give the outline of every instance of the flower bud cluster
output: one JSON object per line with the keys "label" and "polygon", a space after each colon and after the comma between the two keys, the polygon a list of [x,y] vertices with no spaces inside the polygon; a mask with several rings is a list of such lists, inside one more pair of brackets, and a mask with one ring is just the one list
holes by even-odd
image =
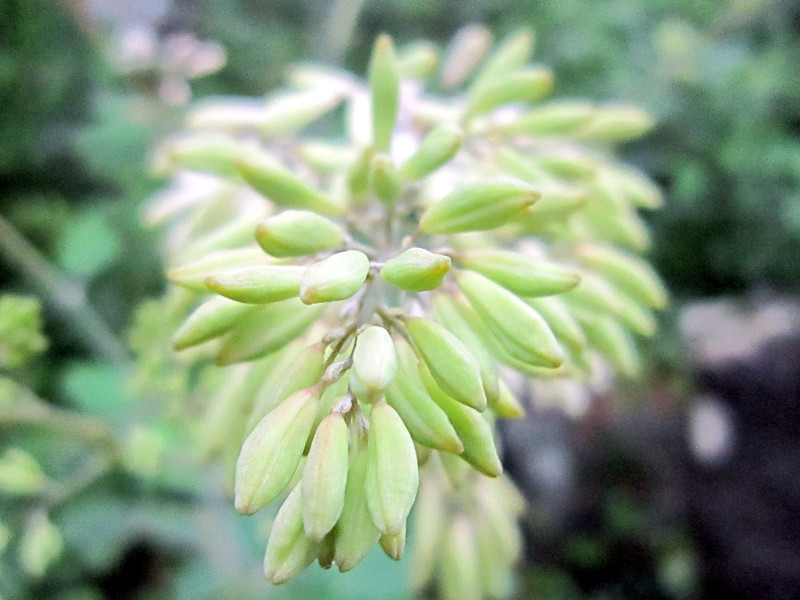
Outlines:
{"label": "flower bud cluster", "polygon": [[[659,205],[659,193],[644,176],[610,156],[610,145],[642,135],[651,125],[648,117],[634,108],[542,100],[553,85],[550,71],[528,64],[533,38],[527,31],[510,37],[489,53],[489,33],[473,26],[460,32],[441,58],[428,44],[397,52],[386,35],[376,41],[366,82],[334,69],[304,65],[289,71],[289,88],[239,114],[240,100],[198,106],[188,119],[189,133],[165,145],[156,165],[175,180],[151,205],[148,217],[168,228],[169,277],[192,310],[173,339],[191,362],[211,359],[228,368],[208,376],[208,388],[217,390],[200,431],[205,450],[233,463],[236,510],[249,515],[284,496],[267,544],[264,568],[269,581],[283,583],[316,560],[324,567],[352,570],[377,541],[389,557],[399,560],[404,550],[408,517],[417,501],[415,583],[423,587],[436,572],[444,598],[481,598],[501,594],[521,547],[515,519],[522,506],[512,486],[504,477],[495,441],[495,417],[518,418],[525,411],[503,375],[512,369],[531,377],[588,379],[597,356],[629,375],[639,368],[634,336],[654,333],[654,312],[667,298],[655,273],[637,255],[649,240],[636,210]],[[304,137],[300,131],[339,107],[344,109],[347,135],[325,140]]]}

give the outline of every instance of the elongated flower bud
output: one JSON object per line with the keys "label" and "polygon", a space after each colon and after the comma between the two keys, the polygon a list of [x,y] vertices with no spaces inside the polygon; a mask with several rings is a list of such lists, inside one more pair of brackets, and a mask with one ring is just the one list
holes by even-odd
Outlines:
{"label": "elongated flower bud", "polygon": [[223,365],[249,360],[267,355],[281,348],[303,333],[324,312],[324,307],[307,307],[297,299],[290,299],[255,308],[244,317],[240,318],[225,338],[216,359],[216,364]]}
{"label": "elongated flower bud", "polygon": [[424,41],[417,41],[405,46],[398,54],[398,71],[402,77],[414,79],[425,79],[431,75],[437,66],[439,58],[439,51],[435,44]]}
{"label": "elongated flower bud", "polygon": [[337,215],[342,213],[342,208],[326,195],[310,186],[282,167],[273,163],[255,160],[251,158],[242,158],[235,164],[239,173],[250,186],[279,206],[284,207],[310,210],[325,215]]}
{"label": "elongated flower bud", "polygon": [[368,509],[377,529],[385,535],[395,536],[401,533],[416,496],[419,483],[419,475],[416,454],[412,440],[402,420],[395,410],[385,402],[379,402],[374,405],[370,418],[370,426],[367,471],[365,481],[365,491]]}
{"label": "elongated flower bud", "polygon": [[365,489],[365,479],[368,463],[368,454],[367,449],[357,447],[349,469],[345,494],[345,502],[342,514],[334,530],[335,534],[335,562],[340,572],[346,572],[352,569],[365,557],[380,535],[373,522],[367,504]]}
{"label": "elongated flower bud", "polygon": [[434,379],[445,392],[456,400],[479,411],[486,409],[486,399],[480,376],[480,367],[468,348],[454,335],[441,325],[429,319],[413,318],[406,321],[406,328],[413,339]]}
{"label": "elongated flower bud", "polygon": [[651,267],[642,260],[607,246],[583,244],[577,248],[577,254],[581,262],[590,266],[624,292],[639,302],[655,308],[661,308],[666,304],[667,298],[666,290]]}
{"label": "elongated flower bud", "polygon": [[464,447],[461,456],[478,470],[492,478],[502,473],[502,465],[498,456],[491,427],[481,413],[451,398],[439,388],[425,366],[421,365],[420,371],[426,388],[433,399],[446,414],[462,442]]}
{"label": "elongated flower bud", "polygon": [[469,25],[460,29],[452,39],[445,53],[442,68],[442,85],[446,88],[451,88],[463,83],[472,72],[492,46],[492,33],[484,27],[479,25]]}
{"label": "elongated flower bud", "polygon": [[369,269],[369,260],[366,255],[359,251],[349,250],[335,254],[328,258],[314,264],[307,268],[300,282],[300,298],[304,304],[312,304],[347,299],[356,293],[361,287],[366,279]]}
{"label": "elongated flower bud", "polygon": [[533,33],[528,30],[520,30],[510,35],[500,42],[484,63],[469,89],[471,94],[486,87],[490,86],[499,79],[508,74],[521,68],[528,60],[533,49],[534,39]]}
{"label": "elongated flower bud", "polygon": [[523,182],[499,181],[500,182],[481,183],[453,192],[431,205],[422,216],[419,224],[420,230],[426,233],[437,234],[490,230],[501,226],[530,206],[539,198],[540,194]]}
{"label": "elongated flower bud", "polygon": [[252,514],[276,498],[288,484],[297,468],[317,409],[319,394],[315,388],[307,388],[292,395],[264,417],[250,434],[244,443],[236,465],[235,502],[237,511],[242,514]]}
{"label": "elongated flower bud", "polygon": [[369,78],[372,100],[373,139],[375,147],[381,151],[388,151],[396,121],[399,99],[399,75],[397,61],[390,36],[383,35],[378,38],[374,47],[369,67]]}
{"label": "elongated flower bud", "polygon": [[605,107],[597,111],[588,125],[578,133],[581,138],[609,142],[619,142],[626,141],[640,137],[649,131],[655,125],[651,116],[640,109],[629,106],[621,106],[617,107]]}
{"label": "elongated flower bud", "polygon": [[516,102],[533,102],[543,97],[551,90],[553,82],[552,72],[546,69],[538,68],[515,72],[493,81],[478,89],[469,98],[467,108],[467,114],[472,116],[481,115],[505,104]]}
{"label": "elongated flower bud", "polygon": [[373,159],[370,172],[370,185],[373,192],[378,199],[387,204],[390,205],[396,200],[402,191],[402,182],[396,168],[387,154],[378,154]]}
{"label": "elongated flower bud", "polygon": [[589,104],[570,101],[559,101],[535,108],[514,122],[500,127],[501,132],[518,133],[524,133],[532,135],[567,135],[579,130],[591,121],[597,109]]}
{"label": "elongated flower bud", "polygon": [[341,413],[333,412],[322,421],[316,431],[304,466],[302,475],[303,501],[302,517],[306,535],[313,540],[320,540],[333,528],[340,516],[343,508],[348,467],[348,428]]}
{"label": "elongated flower bud", "polygon": [[397,370],[397,360],[394,344],[388,332],[382,327],[372,326],[363,331],[358,337],[353,357],[353,372],[365,389],[367,397],[374,399],[382,393],[395,377]]}
{"label": "elongated flower bud", "polygon": [[216,297],[202,303],[185,321],[173,338],[173,347],[179,350],[199,344],[222,335],[231,329],[244,317],[252,311],[254,307],[224,298]]}
{"label": "elongated flower bud", "polygon": [[609,359],[614,366],[627,376],[635,376],[641,366],[634,342],[631,337],[620,324],[610,317],[588,313],[582,313],[580,318],[581,324],[589,341],[590,346]]}
{"label": "elongated flower bud", "polygon": [[296,297],[299,293],[300,279],[305,271],[305,267],[288,265],[266,265],[239,268],[221,272],[206,279],[206,286],[212,291],[238,302],[256,304],[269,303]]}
{"label": "elongated flower bud", "polygon": [[475,272],[465,271],[456,275],[459,285],[472,306],[482,319],[491,325],[493,334],[511,356],[525,363],[549,367],[558,367],[563,361],[563,352],[550,329],[540,315],[513,293]]}
{"label": "elongated flower bud", "polygon": [[257,241],[263,250],[272,256],[281,258],[312,254],[337,247],[343,243],[343,233],[340,227],[325,217],[309,211],[287,210],[277,215],[267,218],[257,226],[255,236]]}
{"label": "elongated flower bud", "polygon": [[206,254],[202,258],[168,270],[167,277],[170,281],[185,288],[198,291],[206,291],[205,280],[209,277],[223,269],[269,264],[273,260],[266,256],[256,246],[244,248],[220,250]]}
{"label": "elongated flower bud", "polygon": [[262,156],[266,154],[253,145],[241,142],[225,136],[209,134],[199,134],[174,141],[167,149],[164,159],[164,165],[160,165],[159,172],[164,167],[171,169],[176,167],[224,176],[231,176],[236,174],[236,163],[248,156],[255,154]]}
{"label": "elongated flower bud", "polygon": [[431,290],[440,286],[450,269],[452,260],[446,256],[433,253],[421,248],[410,248],[385,263],[380,273],[382,278],[398,288],[408,291],[417,292]]}
{"label": "elongated flower bud", "polygon": [[386,391],[386,401],[398,413],[413,439],[424,446],[449,452],[460,453],[463,449],[463,445],[445,413],[431,398],[420,379],[418,362],[407,344],[401,345],[398,351],[407,355],[400,363],[398,376],[389,386]]}
{"label": "elongated flower bud", "polygon": [[446,294],[436,294],[433,298],[432,304],[433,312],[436,320],[463,342],[475,358],[480,368],[481,381],[487,400],[490,405],[497,400],[499,392],[498,381],[499,381],[497,365],[495,359],[486,347],[486,343],[470,326],[459,313],[450,295]]}
{"label": "elongated flower bud", "polygon": [[480,273],[518,295],[527,297],[544,296],[565,292],[576,287],[581,279],[576,273],[540,259],[511,251],[492,249],[476,249],[458,253],[457,261],[466,268]]}
{"label": "elongated flower bud", "polygon": [[276,585],[286,582],[304,569],[315,560],[320,544],[310,539],[305,535],[303,527],[303,517],[304,496],[302,485],[298,484],[287,497],[277,514],[271,530],[264,559],[264,573],[267,580]]}
{"label": "elongated flower bud", "polygon": [[271,370],[269,375],[264,379],[253,400],[252,410],[246,426],[247,432],[251,431],[260,420],[283,400],[298,391],[311,386],[319,381],[323,373],[324,346],[321,342],[300,348],[302,341],[298,340],[279,355],[279,360]]}
{"label": "elongated flower bud", "polygon": [[499,391],[496,400],[489,402],[489,406],[496,413],[498,417],[504,418],[517,419],[522,418],[525,414],[525,409],[506,383],[501,378],[498,383]]}
{"label": "elongated flower bud", "polygon": [[460,149],[464,139],[464,131],[452,124],[443,124],[430,131],[422,141],[418,150],[400,167],[400,175],[407,179],[419,179],[431,173],[449,161]]}
{"label": "elongated flower bud", "polygon": [[586,346],[586,337],[577,321],[570,311],[568,307],[560,298],[553,297],[545,298],[529,298],[524,300],[539,313],[559,340],[575,352],[581,352]]}
{"label": "elongated flower bud", "polygon": [[382,534],[379,539],[379,544],[386,554],[387,556],[396,561],[398,561],[402,559],[405,547],[406,539],[406,527],[404,526],[400,533],[395,535],[390,535]]}
{"label": "elongated flower bud", "polygon": [[480,577],[481,566],[478,561],[475,536],[467,516],[458,515],[450,528],[443,550],[441,569],[441,576],[439,588],[442,600],[482,600]]}

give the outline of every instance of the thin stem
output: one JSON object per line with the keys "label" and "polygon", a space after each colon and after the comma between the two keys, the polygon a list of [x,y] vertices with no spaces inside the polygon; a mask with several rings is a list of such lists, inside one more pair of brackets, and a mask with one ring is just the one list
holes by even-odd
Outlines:
{"label": "thin stem", "polygon": [[87,302],[85,290],[83,286],[67,278],[44,258],[38,250],[16,231],[12,224],[0,215],[0,253],[34,285],[51,305],[67,320],[73,331],[90,351],[103,359],[119,364],[127,364],[129,360],[127,351],[102,318]]}

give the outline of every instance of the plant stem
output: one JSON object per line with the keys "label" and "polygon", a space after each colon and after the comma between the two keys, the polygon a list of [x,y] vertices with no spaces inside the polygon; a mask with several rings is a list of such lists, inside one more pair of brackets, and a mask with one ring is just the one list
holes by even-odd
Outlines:
{"label": "plant stem", "polygon": [[116,337],[100,315],[88,304],[84,287],[66,277],[45,259],[37,249],[20,234],[16,230],[13,225],[0,215],[0,255],[4,256],[10,265],[19,270],[31,284],[35,286],[44,297],[46,301],[60,313],[87,349],[104,360],[123,365],[129,363],[129,356],[124,346]]}

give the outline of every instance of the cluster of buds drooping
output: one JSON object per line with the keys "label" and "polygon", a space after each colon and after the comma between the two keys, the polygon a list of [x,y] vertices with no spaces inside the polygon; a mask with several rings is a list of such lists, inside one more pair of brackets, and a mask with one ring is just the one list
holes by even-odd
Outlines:
{"label": "cluster of buds drooping", "polygon": [[[524,410],[506,376],[514,371],[536,378],[587,378],[598,355],[629,375],[637,370],[637,354],[632,335],[654,333],[652,310],[665,304],[664,289],[646,263],[634,255],[648,243],[636,209],[658,205],[659,193],[641,174],[609,157],[608,145],[638,136],[650,127],[649,118],[633,108],[570,102],[540,102],[553,85],[550,71],[528,64],[533,38],[527,31],[510,37],[490,53],[490,34],[474,26],[459,33],[441,59],[430,45],[417,44],[397,53],[386,35],[376,41],[366,83],[338,70],[302,64],[289,72],[289,88],[263,100],[220,100],[196,108],[188,117],[189,134],[166,145],[158,164],[177,180],[150,208],[150,218],[169,225],[170,280],[185,290],[180,304],[195,307],[175,336],[175,347],[227,366],[210,403],[202,436],[207,449],[235,459],[235,505],[242,514],[251,514],[287,493],[270,534],[264,565],[268,580],[283,583],[315,561],[345,571],[354,568],[376,542],[395,560],[403,555],[408,515],[415,504],[422,470],[415,583],[421,586],[437,571],[444,598],[498,596],[521,549],[515,519],[522,506],[512,484],[504,478],[495,440],[494,417],[520,417]],[[297,135],[312,128],[324,133],[322,117],[343,105],[347,136],[325,140]]]}

